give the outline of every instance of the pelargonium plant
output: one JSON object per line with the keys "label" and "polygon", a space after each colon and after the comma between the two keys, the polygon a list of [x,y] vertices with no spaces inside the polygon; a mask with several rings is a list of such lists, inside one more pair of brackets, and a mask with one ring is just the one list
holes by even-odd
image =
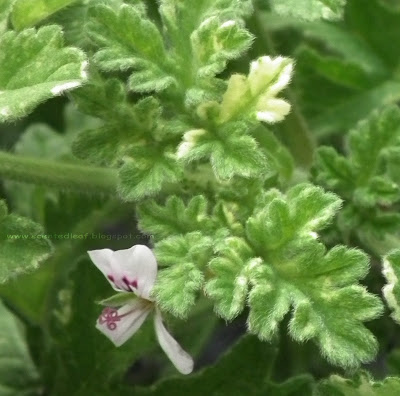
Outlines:
{"label": "pelargonium plant", "polygon": [[0,5],[0,195],[0,396],[95,396],[142,395],[395,396],[400,394],[400,106],[400,1],[391,0],[1,0]]}

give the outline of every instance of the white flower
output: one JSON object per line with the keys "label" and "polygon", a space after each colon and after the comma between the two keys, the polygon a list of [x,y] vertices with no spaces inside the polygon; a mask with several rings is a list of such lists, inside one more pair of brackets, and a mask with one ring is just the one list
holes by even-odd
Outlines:
{"label": "white flower", "polygon": [[135,294],[138,297],[133,299],[118,309],[111,307],[105,308],[98,319],[96,327],[112,341],[116,346],[120,346],[130,338],[141,326],[150,312],[154,309],[154,324],[158,342],[175,367],[183,374],[189,374],[193,369],[193,360],[180,346],[177,342],[169,333],[163,324],[161,314],[150,294],[157,276],[157,264],[155,256],[149,248],[143,245],[135,245],[129,249],[116,251],[108,249],[94,250],[88,252],[92,261],[105,276],[115,291]]}

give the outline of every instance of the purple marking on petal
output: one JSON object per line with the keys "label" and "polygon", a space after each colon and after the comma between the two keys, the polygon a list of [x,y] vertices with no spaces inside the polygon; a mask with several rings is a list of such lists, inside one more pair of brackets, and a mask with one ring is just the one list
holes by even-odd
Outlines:
{"label": "purple marking on petal", "polygon": [[138,287],[138,281],[137,280],[133,280],[135,281],[131,282],[131,286],[133,286],[136,290]]}
{"label": "purple marking on petal", "polygon": [[122,280],[126,286],[126,290],[129,291],[131,291],[130,287],[130,283],[128,279],[124,276],[122,279]]}
{"label": "purple marking on petal", "polygon": [[111,275],[107,275],[108,279],[112,282],[115,283],[115,280],[113,276]]}

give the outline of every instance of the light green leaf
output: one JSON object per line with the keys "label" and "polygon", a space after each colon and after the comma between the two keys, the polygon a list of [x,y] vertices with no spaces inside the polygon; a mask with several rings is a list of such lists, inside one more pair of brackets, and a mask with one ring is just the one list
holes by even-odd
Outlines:
{"label": "light green leaf", "polygon": [[80,50],[73,48],[63,48],[62,30],[56,26],[46,26],[36,31],[30,28],[18,34],[11,31],[3,35],[0,40],[0,122],[15,120],[28,114],[41,102],[63,93],[79,86],[86,80],[86,66],[87,62],[84,55]]}
{"label": "light green leaf", "polygon": [[160,91],[165,89],[176,82],[172,74],[171,63],[163,43],[163,39],[156,25],[144,16],[140,10],[132,6],[122,5],[118,13],[108,6],[100,6],[92,8],[90,12],[90,20],[88,24],[88,32],[90,37],[100,48],[94,57],[94,61],[104,70],[109,71],[126,70],[134,70],[129,79],[129,88],[137,92]]}
{"label": "light green leaf", "polygon": [[341,377],[338,375],[332,375],[327,379],[321,381],[316,390],[315,396],[323,396],[327,395],[338,396],[382,396],[397,395],[400,391],[400,378],[394,377],[388,377],[381,381],[374,381],[368,372],[360,372],[352,378],[348,379]]}
{"label": "light green leaf", "polygon": [[[258,260],[253,262],[246,272],[249,285],[248,303],[250,308],[248,325],[251,332],[258,334],[260,338],[270,340],[276,335],[280,323],[293,306],[293,314],[289,326],[290,335],[297,341],[302,342],[312,339],[318,344],[322,354],[332,363],[344,367],[354,367],[373,358],[377,350],[377,344],[373,335],[361,323],[381,315],[382,307],[380,300],[358,284],[359,280],[365,277],[368,271],[368,258],[362,251],[349,249],[343,246],[337,246],[329,251],[318,241],[316,232],[327,225],[341,206],[341,200],[334,194],[325,192],[317,187],[305,184],[296,186],[289,190],[285,196],[275,193],[271,193],[264,197],[265,204],[248,219],[246,226],[246,234]],[[221,294],[228,304],[229,299]]]}
{"label": "light green leaf", "polygon": [[400,250],[395,250],[390,253],[384,257],[383,262],[383,268],[382,272],[386,280],[386,284],[383,289],[383,294],[386,301],[392,312],[391,317],[400,325],[400,307],[399,303],[400,299],[400,286],[398,281],[400,276]]}
{"label": "light green leaf", "polygon": [[1,342],[0,347],[0,394],[3,396],[16,396],[14,395],[28,396],[38,392],[40,387],[38,372],[31,358],[22,328],[22,326],[13,314],[0,301],[0,338]]}
{"label": "light green leaf", "polygon": [[182,199],[175,196],[169,197],[163,206],[158,205],[154,200],[139,205],[138,210],[139,228],[144,232],[149,234],[157,240],[177,234],[183,234],[199,230],[208,230],[212,224],[207,212],[207,199],[202,195],[193,197],[186,206]]}
{"label": "light green leaf", "polygon": [[72,4],[77,0],[36,0],[33,2],[30,0],[16,0],[12,10],[12,22],[17,31],[25,28],[30,27],[43,20],[63,8]]}
{"label": "light green leaf", "polygon": [[47,258],[51,251],[51,246],[48,240],[43,234],[42,228],[37,224],[28,219],[11,214],[7,216],[7,209],[3,200],[0,203],[0,267],[0,282],[4,282],[18,275],[32,270],[37,268],[40,262]]}
{"label": "light green leaf", "polygon": [[271,8],[277,13],[284,15],[289,15],[300,18],[311,20],[323,18],[328,19],[336,19],[341,18],[346,0],[271,0]]}

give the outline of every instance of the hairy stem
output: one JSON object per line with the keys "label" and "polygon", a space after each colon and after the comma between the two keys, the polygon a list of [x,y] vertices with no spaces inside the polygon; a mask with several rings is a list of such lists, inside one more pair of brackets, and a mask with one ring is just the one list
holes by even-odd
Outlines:
{"label": "hairy stem", "polygon": [[[292,106],[292,111],[286,118],[282,125],[281,131],[282,135],[282,139],[289,149],[298,165],[307,169],[312,165],[315,147],[315,141],[299,108],[295,95],[292,89],[288,88],[287,93],[288,98]],[[255,44],[262,54],[266,49],[270,55],[277,55],[275,47],[271,36],[265,25],[262,21],[262,17],[263,13],[255,7],[252,22],[252,26],[255,34],[258,39]]]}
{"label": "hairy stem", "polygon": [[36,184],[58,189],[99,194],[115,194],[117,183],[117,174],[115,170],[97,167],[73,165],[57,161],[44,160],[36,158],[17,155],[4,152],[0,152],[0,177],[6,179],[16,181]]}

